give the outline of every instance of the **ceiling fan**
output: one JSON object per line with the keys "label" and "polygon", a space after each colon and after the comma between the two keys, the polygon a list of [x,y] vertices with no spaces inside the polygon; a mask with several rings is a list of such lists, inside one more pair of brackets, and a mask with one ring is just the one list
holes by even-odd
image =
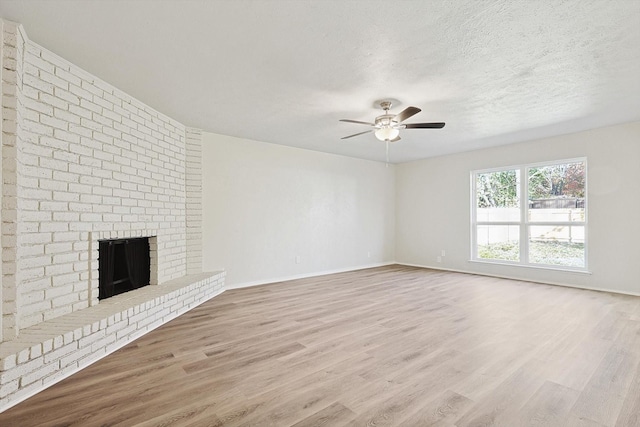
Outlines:
{"label": "ceiling fan", "polygon": [[384,110],[384,114],[376,117],[373,123],[347,119],[341,119],[342,122],[361,124],[373,127],[373,129],[343,137],[342,139],[346,139],[373,132],[378,140],[389,142],[395,142],[401,139],[399,135],[401,129],[409,129],[428,128],[439,129],[445,126],[445,122],[427,123],[417,123],[403,124],[402,122],[420,112],[422,110],[416,107],[409,106],[400,113],[396,115],[388,113],[392,103],[389,101],[382,101],[379,106]]}

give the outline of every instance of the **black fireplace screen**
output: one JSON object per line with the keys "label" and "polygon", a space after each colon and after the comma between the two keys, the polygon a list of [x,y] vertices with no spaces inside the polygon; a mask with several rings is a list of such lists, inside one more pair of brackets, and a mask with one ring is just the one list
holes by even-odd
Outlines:
{"label": "black fireplace screen", "polygon": [[150,280],[150,269],[149,238],[130,238],[129,239],[107,240],[99,241],[99,299],[103,299],[148,285]]}

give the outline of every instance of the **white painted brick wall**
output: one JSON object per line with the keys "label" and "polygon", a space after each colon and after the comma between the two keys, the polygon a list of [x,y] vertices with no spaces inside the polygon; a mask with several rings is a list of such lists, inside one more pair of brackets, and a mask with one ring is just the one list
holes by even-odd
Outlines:
{"label": "white painted brick wall", "polygon": [[202,133],[199,129],[186,128],[186,228],[187,250],[187,270],[188,274],[196,274],[202,272]]}
{"label": "white painted brick wall", "polygon": [[23,72],[22,61],[17,60],[23,56],[23,36],[19,26],[9,22],[2,21],[1,69],[2,91],[2,221],[1,229],[2,259],[2,306],[0,310],[2,317],[2,339],[10,339],[18,335],[18,318],[17,314],[20,296],[16,286],[20,281],[20,273],[17,266],[17,262],[21,255],[18,243],[18,232],[21,228],[18,223],[18,198],[20,190],[17,184],[18,157],[18,146],[17,142],[18,124],[21,117],[22,82]]}
{"label": "white painted brick wall", "polygon": [[[3,298],[3,323],[6,336],[14,336],[21,329],[96,303],[97,269],[81,268],[89,258],[89,233],[117,231],[119,236],[139,235],[139,230],[158,230],[154,279],[158,284],[187,274],[187,148],[185,127],[51,53],[20,35],[21,27],[9,26],[7,30],[12,37],[4,37],[3,55],[16,65],[2,76],[15,82],[22,75],[22,91],[2,105],[16,105],[5,115],[17,122],[2,127],[6,134],[14,128],[13,138],[3,138],[5,214],[17,220],[3,223],[3,245],[20,251],[6,251],[3,263],[8,290]],[[195,206],[199,194],[191,193],[190,204]],[[22,70],[18,68],[20,51],[24,50]],[[92,251],[91,260],[97,260],[97,252]]]}
{"label": "white painted brick wall", "polygon": [[[4,41],[6,38],[4,34],[4,22],[0,20],[0,88],[8,87],[7,91],[14,91],[16,90],[9,85],[4,83],[3,74],[6,73],[3,66],[4,48]],[[0,119],[0,181],[2,178],[2,156],[1,158],[2,142],[3,122],[5,119],[5,112],[3,107],[4,103],[4,89],[0,89],[0,114],[2,115]],[[0,342],[2,342],[4,333],[2,320],[4,307],[3,306],[4,299],[2,297],[2,285],[0,282]],[[15,110],[7,107],[7,120],[15,120],[16,117]],[[0,255],[0,278],[2,277],[3,265],[2,255]],[[2,234],[1,225],[0,226],[0,254],[2,250],[1,238]],[[0,207],[0,223],[2,225],[2,211]],[[0,206],[2,201],[2,190],[0,190]],[[0,183],[0,188],[4,187]]]}
{"label": "white painted brick wall", "polygon": [[[224,272],[203,275],[201,247],[201,132],[179,124],[28,40],[20,26],[0,20],[0,79],[2,83],[2,266],[2,332],[0,339],[0,411],[54,383],[223,291]],[[98,242],[103,239],[150,236],[151,285],[98,303]]]}

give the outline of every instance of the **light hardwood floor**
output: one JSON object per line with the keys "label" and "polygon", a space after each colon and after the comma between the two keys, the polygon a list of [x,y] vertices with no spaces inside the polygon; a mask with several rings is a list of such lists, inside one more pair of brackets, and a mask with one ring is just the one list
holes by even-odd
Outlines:
{"label": "light hardwood floor", "polygon": [[151,426],[493,426],[640,426],[640,298],[508,280],[399,266],[392,266],[228,291],[36,396],[0,414],[1,426],[90,426],[94,425]]}

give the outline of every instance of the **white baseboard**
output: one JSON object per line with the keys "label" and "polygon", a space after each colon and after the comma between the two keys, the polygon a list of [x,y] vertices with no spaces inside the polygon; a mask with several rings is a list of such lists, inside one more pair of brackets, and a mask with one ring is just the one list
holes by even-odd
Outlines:
{"label": "white baseboard", "polygon": [[245,282],[237,284],[225,284],[225,288],[228,290],[262,285],[293,280],[326,275],[346,272],[378,267],[391,265],[399,263],[393,262],[390,262],[377,263],[332,270],[326,270],[318,272],[308,273],[297,275],[279,277],[255,281]]}
{"label": "white baseboard", "polygon": [[435,270],[448,271],[460,273],[479,275],[483,276],[501,278],[513,280],[526,281],[556,286],[568,287],[578,289],[589,290],[593,291],[613,293],[634,296],[640,296],[640,293],[603,288],[593,288],[558,282],[538,280],[536,279],[530,279],[506,275],[492,274],[458,269],[454,269],[432,266],[408,263],[400,262],[396,262],[395,264],[421,268],[426,268]]}

